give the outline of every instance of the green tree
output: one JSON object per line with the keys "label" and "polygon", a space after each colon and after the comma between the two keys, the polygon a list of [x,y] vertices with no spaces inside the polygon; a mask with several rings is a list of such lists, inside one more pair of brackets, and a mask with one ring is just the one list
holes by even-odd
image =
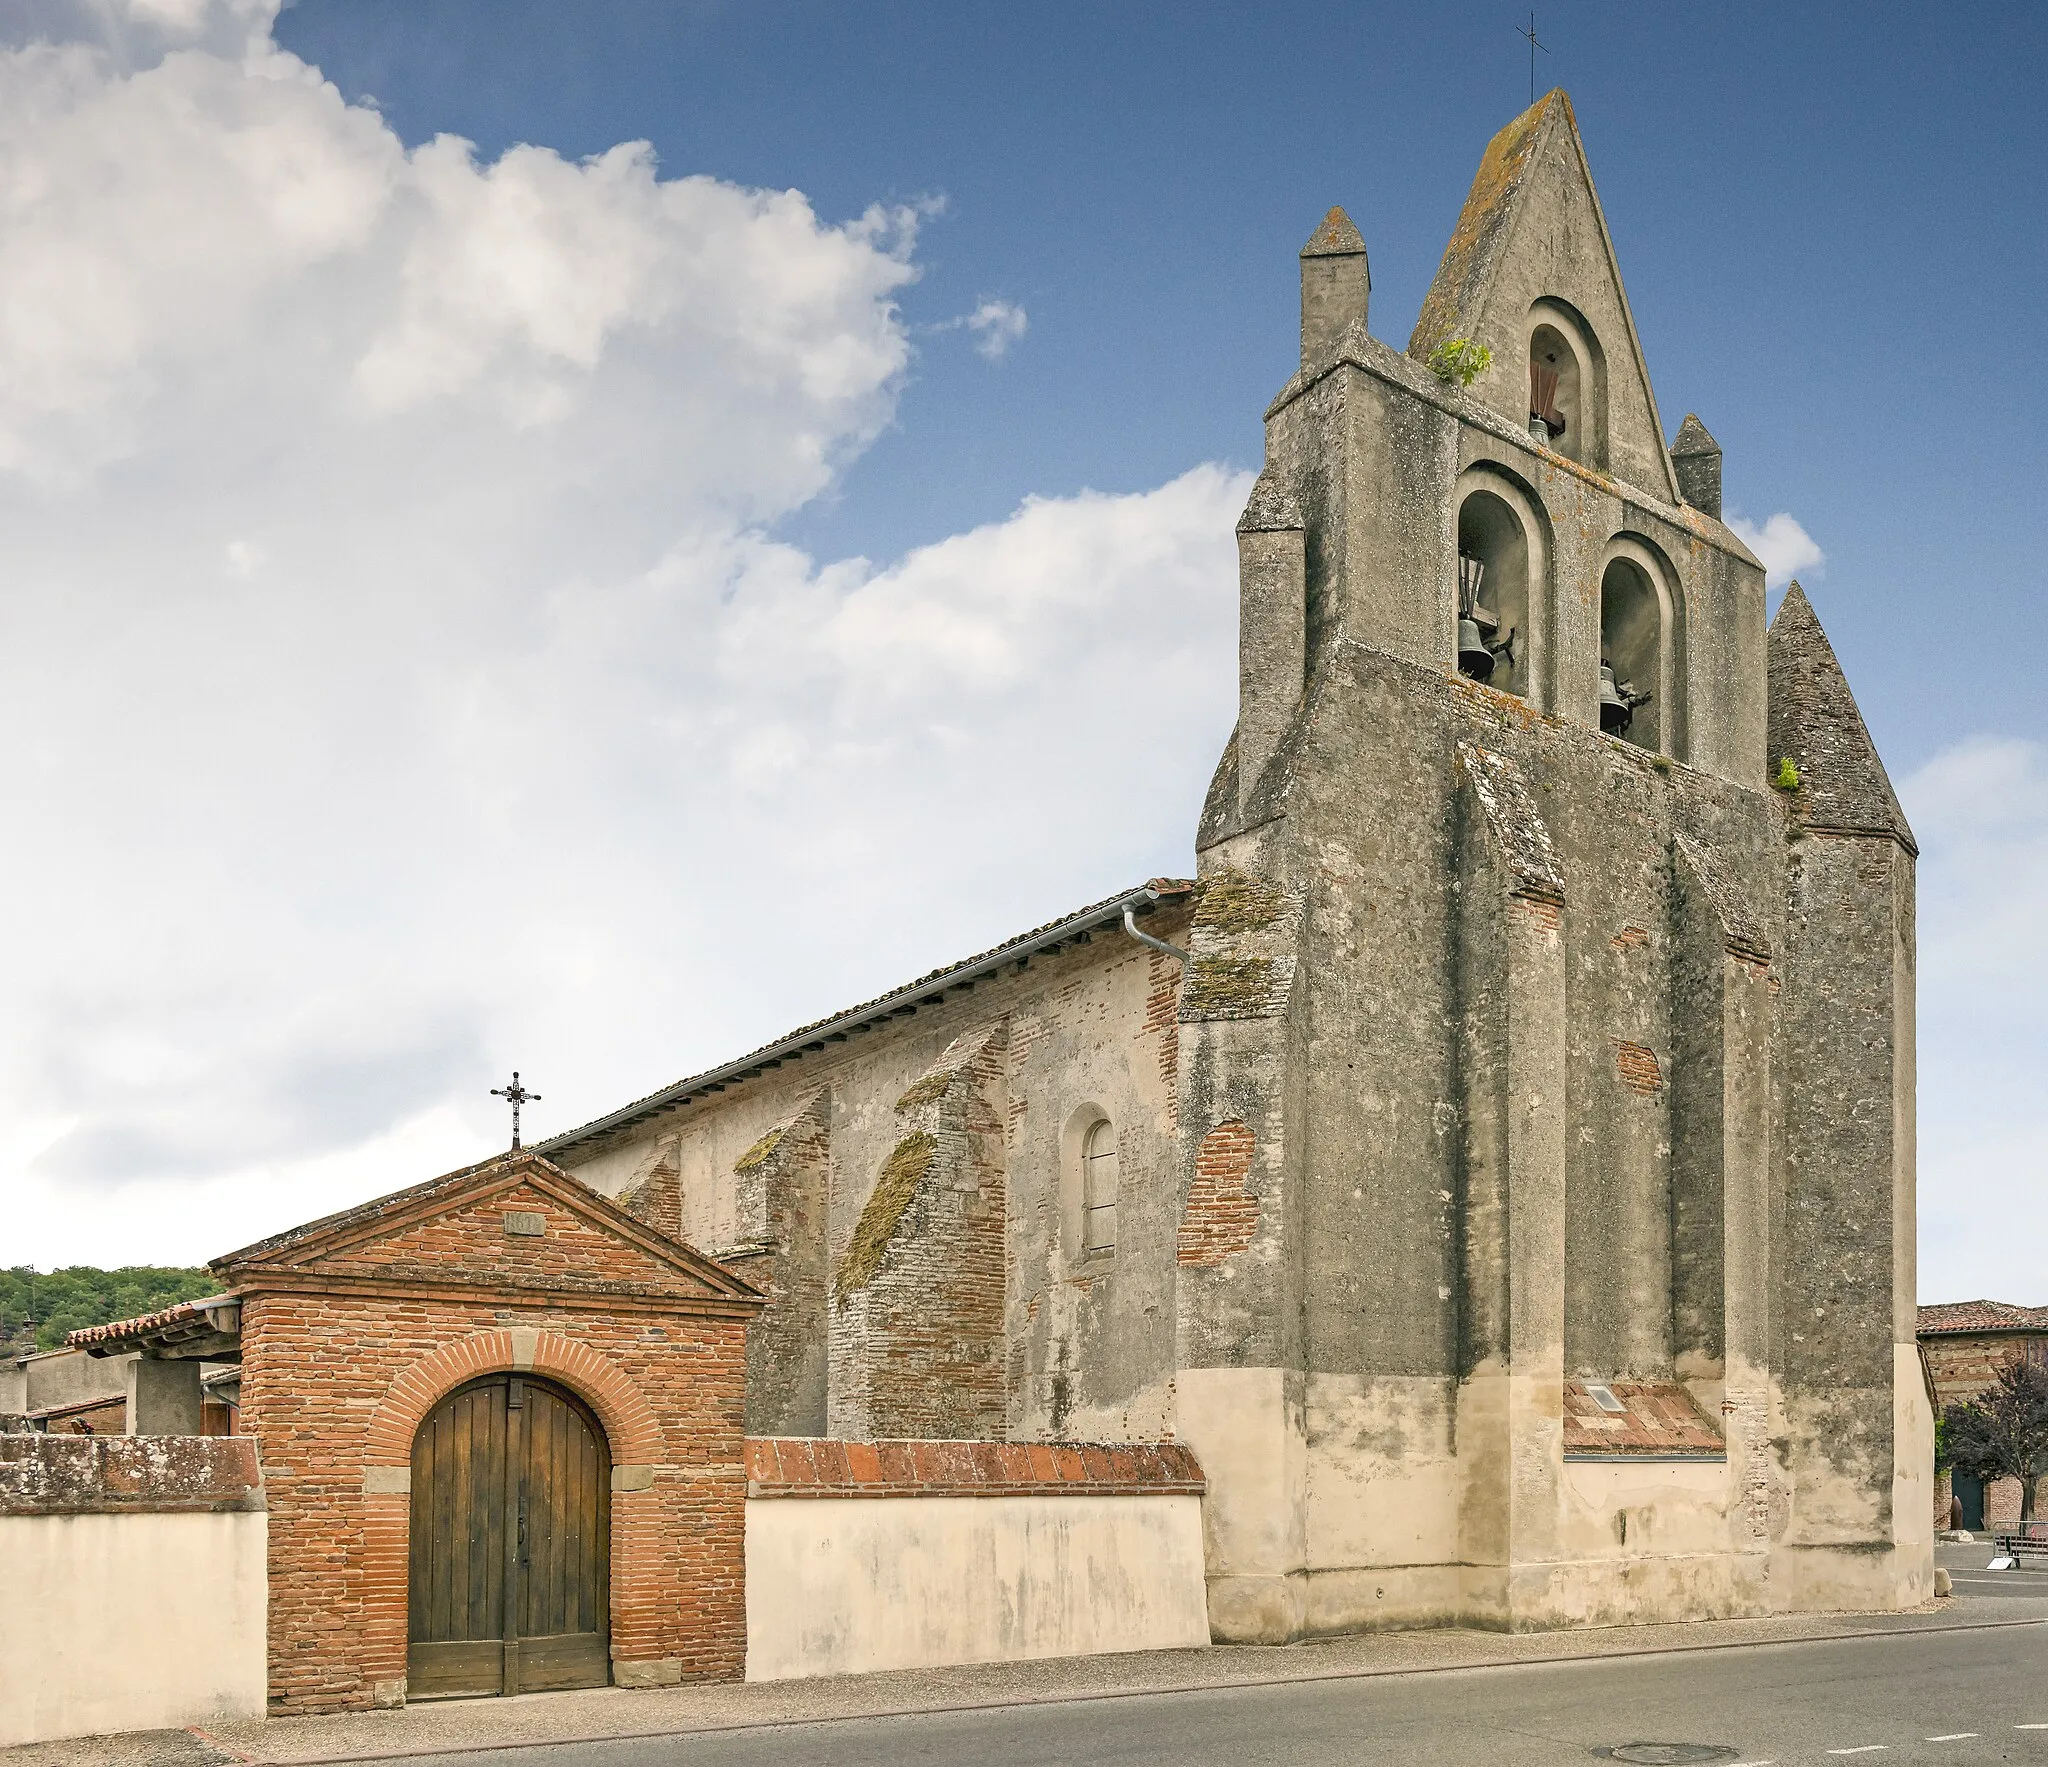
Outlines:
{"label": "green tree", "polygon": [[[59,1347],[70,1331],[153,1312],[180,1302],[217,1292],[218,1284],[204,1270],[186,1267],[130,1266],[109,1270],[86,1266],[72,1266],[41,1273],[27,1265],[0,1270],[0,1341],[15,1352]],[[25,1325],[34,1320],[32,1340]]]}
{"label": "green tree", "polygon": [[1945,1445],[1954,1468],[1984,1480],[2012,1477],[2022,1482],[2021,1520],[2032,1519],[2034,1481],[2048,1466],[2048,1369],[2015,1353],[2001,1365],[1991,1385],[1972,1400],[1950,1405],[1945,1412]]}

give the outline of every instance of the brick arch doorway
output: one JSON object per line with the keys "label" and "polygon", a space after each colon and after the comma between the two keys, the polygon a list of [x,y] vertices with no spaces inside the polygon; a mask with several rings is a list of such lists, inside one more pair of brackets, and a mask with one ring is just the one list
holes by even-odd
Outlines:
{"label": "brick arch doorway", "polygon": [[606,1685],[610,1678],[610,1453],[604,1430],[589,1406],[563,1386],[522,1373],[497,1373],[468,1382],[443,1397],[422,1422],[413,1440],[408,1588],[407,1696],[411,1698],[470,1696]]}

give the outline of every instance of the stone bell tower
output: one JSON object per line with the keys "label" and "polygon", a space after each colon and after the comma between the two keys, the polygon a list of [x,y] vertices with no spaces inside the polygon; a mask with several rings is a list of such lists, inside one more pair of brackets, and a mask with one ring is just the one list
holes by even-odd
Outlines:
{"label": "stone bell tower", "polygon": [[1231,1247],[1183,1246],[1177,1280],[1176,1425],[1208,1469],[1211,1620],[1217,1638],[1273,1641],[1376,1625],[1550,1626],[1917,1603],[1931,1592],[1931,1427],[1914,1341],[1913,841],[1833,654],[1796,585],[1767,634],[1764,570],[1720,518],[1720,450],[1691,416],[1669,448],[1569,101],[1554,91],[1492,140],[1405,352],[1369,334],[1366,243],[1335,209],[1302,250],[1301,366],[1267,411],[1265,465],[1241,522],[1241,708],[1197,837],[1204,889],[1181,1003],[1181,1176],[1193,1199],[1230,1167],[1252,1203]]}

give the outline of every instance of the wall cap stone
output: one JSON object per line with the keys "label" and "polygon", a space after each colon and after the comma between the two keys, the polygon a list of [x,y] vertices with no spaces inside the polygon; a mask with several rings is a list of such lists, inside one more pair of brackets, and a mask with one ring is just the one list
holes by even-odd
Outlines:
{"label": "wall cap stone", "polygon": [[1191,1449],[1180,1443],[1105,1444],[906,1440],[855,1442],[808,1438],[750,1438],[747,1444],[749,1498],[855,1497],[1146,1496],[1205,1493],[1206,1479]]}
{"label": "wall cap stone", "polygon": [[0,1436],[0,1516],[81,1514],[263,1511],[266,1506],[254,1439],[245,1437],[95,1437],[30,1434]]}

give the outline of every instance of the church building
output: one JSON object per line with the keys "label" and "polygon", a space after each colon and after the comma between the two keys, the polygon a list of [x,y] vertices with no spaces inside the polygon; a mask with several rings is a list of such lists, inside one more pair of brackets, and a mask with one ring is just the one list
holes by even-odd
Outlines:
{"label": "church building", "polygon": [[1554,91],[1492,140],[1406,349],[1371,334],[1366,243],[1336,208],[1302,248],[1300,365],[1266,410],[1264,463],[1241,519],[1239,712],[1194,835],[1195,878],[1151,879],[540,1145],[492,1159],[217,1258],[221,1294],[73,1336],[88,1357],[124,1359],[132,1433],[197,1433],[211,1366],[243,1439],[211,1445],[4,1439],[0,1515],[70,1605],[73,1631],[46,1626],[37,1736],[196,1721],[171,1699],[105,1716],[103,1676],[63,1681],[113,1630],[187,1636],[126,1574],[81,1578],[66,1528],[125,1530],[142,1562],[188,1519],[212,1542],[158,1597],[216,1578],[219,1699],[290,1713],[586,1685],[770,1678],[1448,1625],[1525,1629],[1913,1606],[1933,1596],[1933,1424],[1914,1311],[1914,842],[1830,645],[1796,583],[1767,625],[1765,570],[1721,518],[1721,454],[1697,416],[1666,436],[1568,100]]}
{"label": "church building", "polygon": [[1554,91],[1492,140],[1406,349],[1371,334],[1366,243],[1334,208],[1302,249],[1300,366],[1267,409],[1264,465],[1241,521],[1239,714],[1195,835],[1196,879],[1150,881],[552,1140],[546,1158],[767,1298],[745,1345],[745,1417],[750,1436],[1184,1443],[1200,1461],[1212,1636],[1274,1642],[1377,1626],[1538,1627],[1916,1604],[1931,1595],[1931,1419],[1916,1356],[1914,1297],[1914,842],[1826,637],[1796,584],[1767,628],[1764,568],[1721,519],[1721,452],[1695,416],[1669,446],[1569,101]]}

